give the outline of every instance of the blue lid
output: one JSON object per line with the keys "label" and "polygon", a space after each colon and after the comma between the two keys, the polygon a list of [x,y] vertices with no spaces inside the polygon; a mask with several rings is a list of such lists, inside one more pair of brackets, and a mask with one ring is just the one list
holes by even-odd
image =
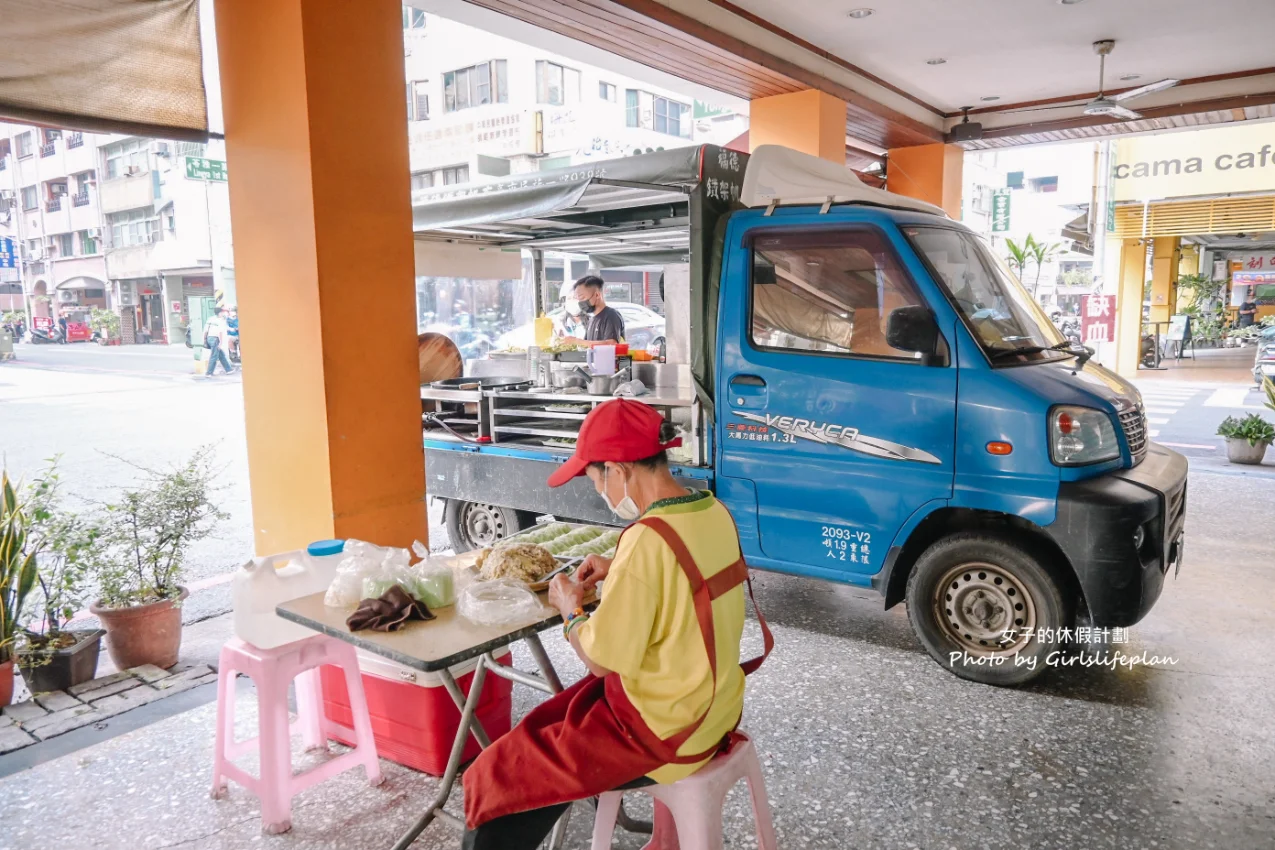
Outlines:
{"label": "blue lid", "polygon": [[344,550],[345,541],[341,539],[330,539],[311,543],[307,548],[307,553],[312,556],[318,557],[339,554]]}

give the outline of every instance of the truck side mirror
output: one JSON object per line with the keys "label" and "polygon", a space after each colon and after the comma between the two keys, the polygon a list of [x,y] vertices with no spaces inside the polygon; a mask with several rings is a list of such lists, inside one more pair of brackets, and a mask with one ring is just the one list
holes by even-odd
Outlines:
{"label": "truck side mirror", "polygon": [[887,323],[886,340],[890,347],[904,351],[921,353],[922,362],[930,363],[937,352],[939,333],[937,323],[929,309],[924,306],[915,305],[896,308],[890,312]]}

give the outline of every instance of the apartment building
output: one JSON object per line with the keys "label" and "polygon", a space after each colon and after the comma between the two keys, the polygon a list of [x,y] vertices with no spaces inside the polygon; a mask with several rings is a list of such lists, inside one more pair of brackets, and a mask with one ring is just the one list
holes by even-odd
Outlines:
{"label": "apartment building", "polygon": [[121,332],[125,340],[184,344],[191,297],[220,297],[225,304],[234,303],[234,279],[224,145],[175,142],[127,136],[109,136],[99,146],[101,169],[100,202],[107,274],[114,303],[121,316]]}
{"label": "apartment building", "polygon": [[234,279],[224,152],[221,146],[78,132],[0,123],[0,239],[9,238],[15,247],[15,269],[0,268],[0,309],[30,310],[32,317],[84,320],[92,307],[111,308],[121,316],[122,341],[184,343],[190,297],[220,297],[233,304]]}
{"label": "apartment building", "polygon": [[98,189],[97,143],[102,137],[93,134],[0,123],[0,238],[8,238],[14,246],[15,269],[0,269],[0,308],[19,310],[29,308],[35,318],[77,317],[93,306],[106,307],[109,286],[101,230],[102,220]]}
{"label": "apartment building", "polygon": [[479,179],[581,164],[662,149],[705,143],[724,144],[747,130],[747,115],[558,55],[404,5],[406,90],[413,190],[421,190]]}

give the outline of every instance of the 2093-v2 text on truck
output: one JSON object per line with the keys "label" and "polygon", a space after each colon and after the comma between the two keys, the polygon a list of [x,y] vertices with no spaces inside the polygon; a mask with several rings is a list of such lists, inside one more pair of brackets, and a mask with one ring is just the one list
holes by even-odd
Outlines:
{"label": "2093-v2 text on truck", "polygon": [[[1022,683],[1041,673],[1071,626],[1124,627],[1138,622],[1156,602],[1167,573],[1182,563],[1187,461],[1149,440],[1138,390],[1067,341],[979,237],[928,204],[867,187],[842,167],[782,148],[761,147],[750,157],[705,145],[539,175],[540,182],[506,181],[475,196],[437,193],[416,198],[417,236],[537,251],[552,249],[587,254],[595,267],[662,267],[670,283],[666,302],[671,365],[634,371],[654,388],[643,398],[681,427],[691,448],[673,467],[687,485],[711,489],[732,510],[750,567],[877,588],[888,608],[906,600],[913,630],[934,660],[958,675],[998,686]],[[495,382],[468,396],[423,387],[422,398],[472,412],[473,437],[430,430],[425,437],[429,493],[447,499],[448,530],[458,550],[489,544],[530,525],[538,514],[602,523],[616,522],[586,481],[551,492],[542,482],[571,449],[542,443],[545,435],[566,435],[602,397],[567,395]],[[529,363],[467,363],[467,375],[530,375]]]}

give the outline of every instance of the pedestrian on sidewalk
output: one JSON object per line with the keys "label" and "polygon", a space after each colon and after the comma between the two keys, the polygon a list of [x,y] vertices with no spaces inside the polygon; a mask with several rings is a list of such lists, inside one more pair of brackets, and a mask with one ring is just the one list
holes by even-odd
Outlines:
{"label": "pedestrian on sidewalk", "polygon": [[227,356],[230,334],[225,315],[227,311],[222,307],[218,307],[213,315],[208,320],[204,329],[204,344],[209,352],[208,364],[205,376],[212,377],[219,361],[222,365],[224,370],[227,374],[234,371]]}

